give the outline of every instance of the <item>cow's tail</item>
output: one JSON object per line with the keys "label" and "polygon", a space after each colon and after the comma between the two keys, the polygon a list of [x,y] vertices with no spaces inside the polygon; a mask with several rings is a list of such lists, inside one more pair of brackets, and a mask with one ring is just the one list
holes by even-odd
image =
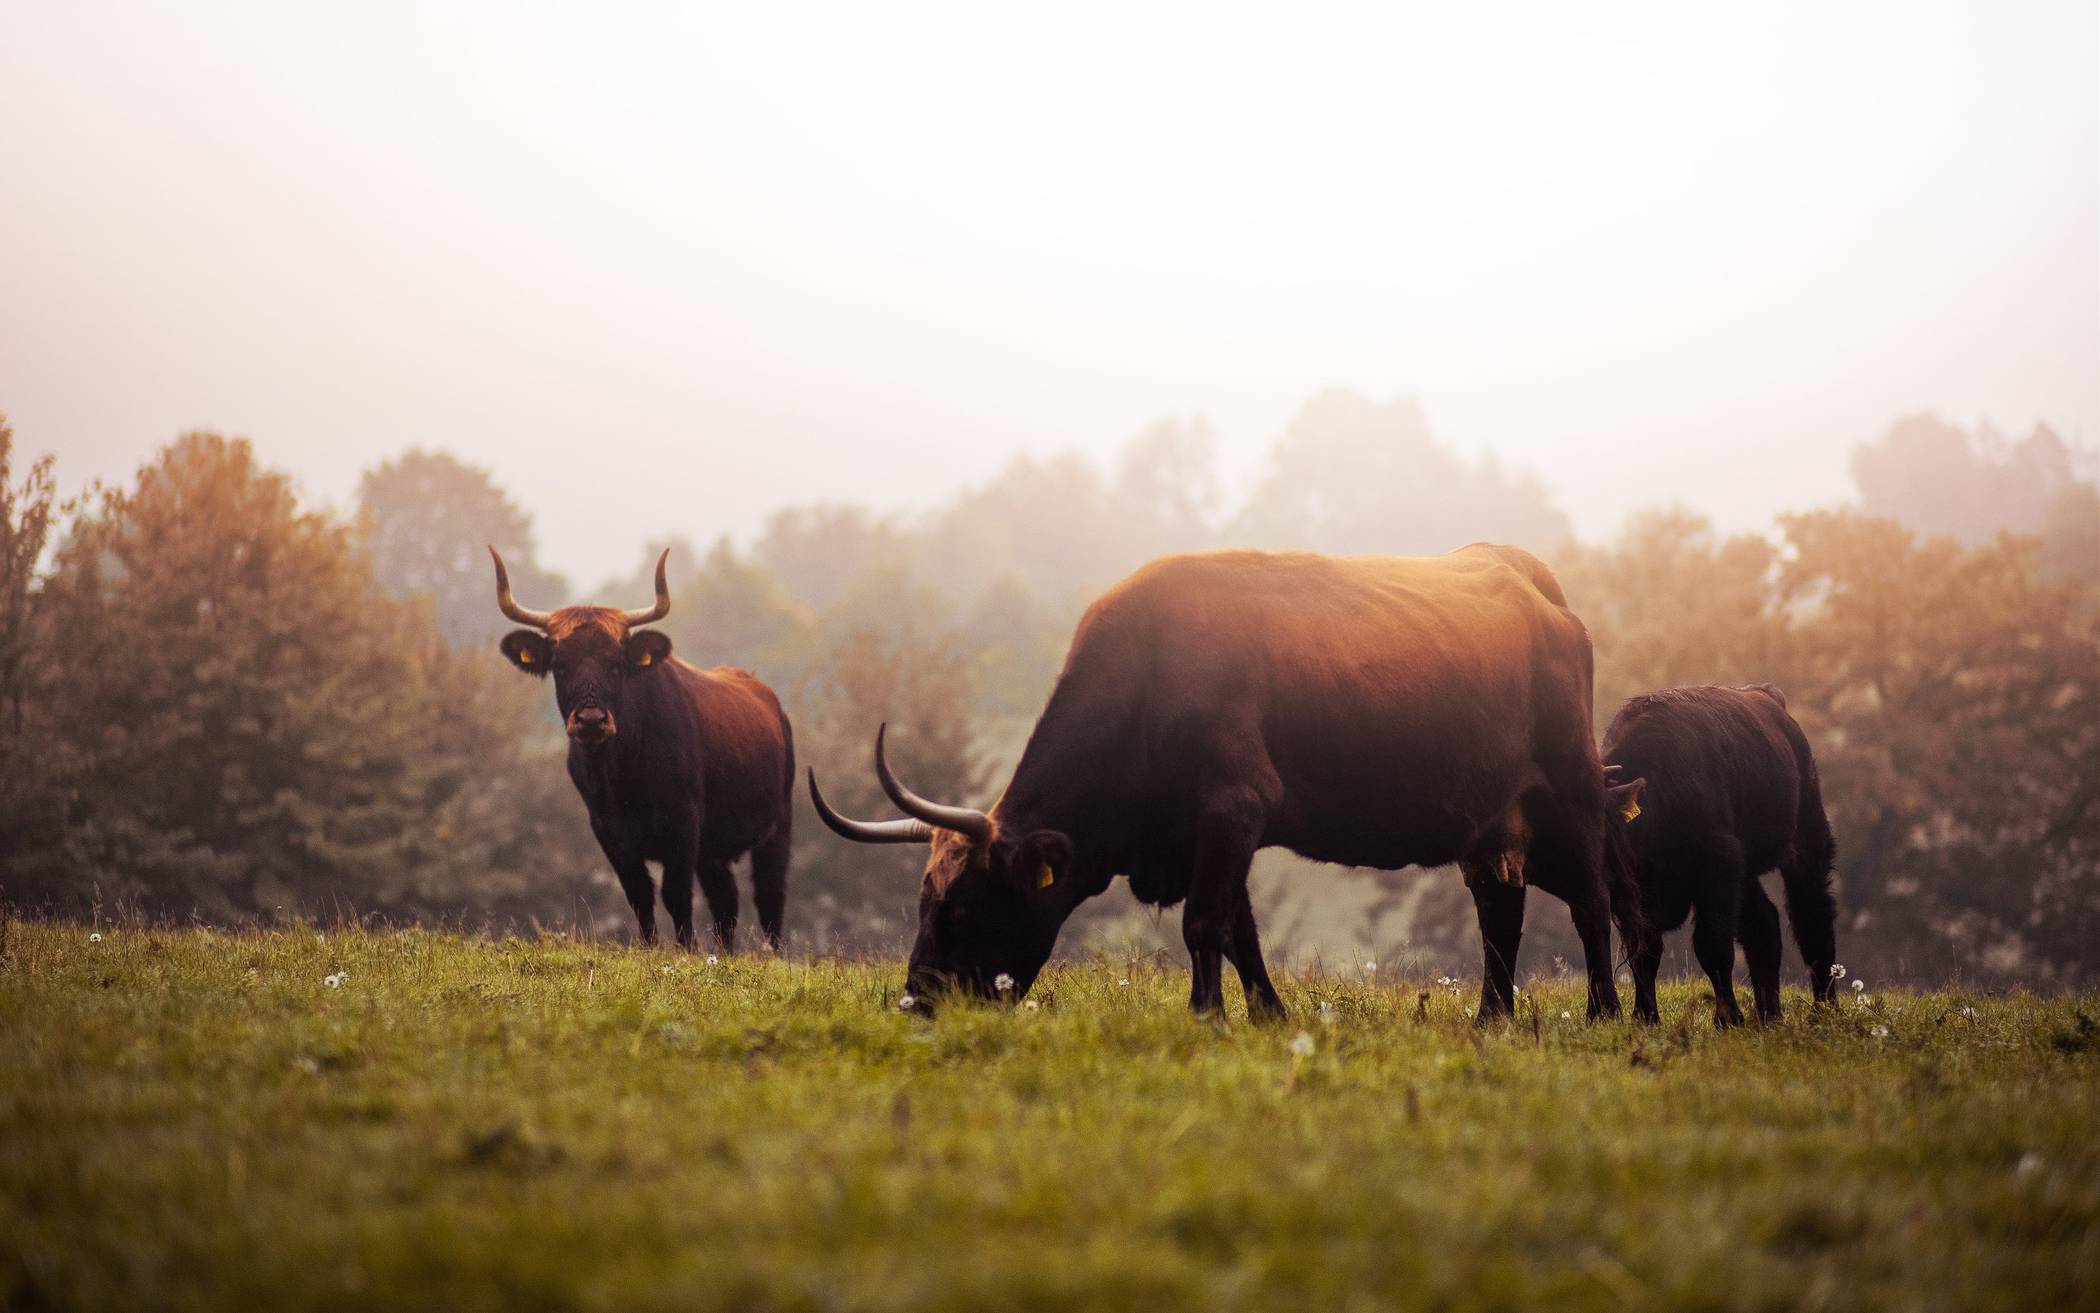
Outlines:
{"label": "cow's tail", "polygon": [[1780,868],[1790,922],[1797,945],[1809,969],[1814,995],[1820,1001],[1833,1000],[1836,992],[1832,969],[1836,960],[1835,932],[1837,908],[1832,885],[1837,848],[1821,792],[1819,774],[1812,751],[1797,724],[1789,715],[1785,729],[1796,756],[1799,785],[1799,801],[1794,842]]}

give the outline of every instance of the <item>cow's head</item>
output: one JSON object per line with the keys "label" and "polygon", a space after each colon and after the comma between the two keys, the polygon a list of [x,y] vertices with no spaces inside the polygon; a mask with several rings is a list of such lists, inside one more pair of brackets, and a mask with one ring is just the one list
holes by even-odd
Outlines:
{"label": "cow's head", "polygon": [[812,769],[808,775],[812,801],[821,819],[841,836],[863,843],[928,843],[931,847],[918,899],[918,926],[905,984],[909,1008],[930,1012],[933,998],[946,991],[1017,999],[1025,994],[1051,954],[1060,927],[1081,898],[1071,871],[1072,845],[1066,835],[1052,829],[1010,834],[987,812],[930,802],[904,787],[889,769],[884,753],[885,726],[876,736],[875,765],[883,790],[908,818],[871,822],[842,817],[824,801]]}
{"label": "cow's head", "polygon": [[504,561],[491,545],[495,568],[498,606],[504,615],[530,628],[515,630],[500,641],[501,652],[519,669],[535,676],[554,676],[556,701],[571,740],[587,748],[599,748],[618,733],[616,713],[625,679],[647,676],[670,658],[671,640],[659,631],[639,628],[664,617],[670,608],[666,574],[668,548],[658,560],[655,575],[656,602],[652,607],[629,611],[593,606],[573,606],[550,612],[531,611],[514,602]]}

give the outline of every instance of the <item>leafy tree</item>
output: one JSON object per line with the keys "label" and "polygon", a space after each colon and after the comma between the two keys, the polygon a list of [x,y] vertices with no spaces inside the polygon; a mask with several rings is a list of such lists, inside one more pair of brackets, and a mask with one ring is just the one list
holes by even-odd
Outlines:
{"label": "leafy tree", "polygon": [[73,660],[54,686],[53,729],[83,753],[56,883],[27,892],[77,904],[90,888],[163,911],[227,918],[284,910],[386,910],[409,915],[491,903],[481,882],[489,865],[507,862],[520,881],[543,873],[534,818],[551,813],[545,799],[491,817],[490,791],[527,742],[526,690],[501,686],[496,662],[448,648],[422,609],[381,595],[351,527],[299,508],[286,478],[257,466],[247,442],[194,432],[167,448],[128,491],[106,491],[77,524],[45,589],[53,641],[93,659]]}
{"label": "leafy tree", "polygon": [[2089,982],[2095,969],[2090,950],[2100,926],[2100,639],[2079,586],[2044,574],[2032,540],[2007,537],[1967,550],[1946,537],[1923,540],[1889,520],[1826,511],[1781,517],[1790,549],[1781,578],[1799,649],[1787,687],[1820,755],[1826,796],[1839,839],[1843,900],[1888,967],[1906,976],[1957,971],[2002,978]]}
{"label": "leafy tree", "polygon": [[1346,389],[1332,389],[1305,403],[1271,453],[1269,471],[1226,532],[1230,541],[1263,548],[1299,548],[1341,553],[1436,554],[1482,539],[1541,549],[1553,548],[1570,537],[1569,523],[1534,477],[1507,474],[1492,460],[1469,462],[1435,440],[1417,402],[1406,397],[1382,405]]}
{"label": "leafy tree", "polygon": [[33,461],[20,483],[13,482],[14,434],[4,416],[0,416],[0,893],[11,885],[18,895],[33,882],[35,871],[62,843],[66,806],[65,780],[75,767],[76,750],[52,725],[50,702],[59,673],[38,572],[56,524],[70,509],[56,499],[50,455]]}
{"label": "leafy tree", "polygon": [[486,548],[491,544],[502,552],[519,595],[534,598],[560,597],[567,589],[561,579],[538,568],[530,517],[497,486],[487,470],[466,464],[447,453],[413,449],[364,473],[358,497],[373,573],[384,591],[397,598],[430,597],[442,632],[453,644],[468,645],[496,639],[511,626],[493,607],[491,567]]}

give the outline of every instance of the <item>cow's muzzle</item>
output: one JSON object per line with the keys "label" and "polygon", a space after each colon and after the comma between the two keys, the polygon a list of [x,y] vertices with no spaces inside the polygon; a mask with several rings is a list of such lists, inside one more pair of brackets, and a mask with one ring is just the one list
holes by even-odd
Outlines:
{"label": "cow's muzzle", "polygon": [[567,731],[571,738],[587,746],[596,746],[613,737],[617,732],[615,720],[608,710],[596,707],[579,707],[568,716]]}

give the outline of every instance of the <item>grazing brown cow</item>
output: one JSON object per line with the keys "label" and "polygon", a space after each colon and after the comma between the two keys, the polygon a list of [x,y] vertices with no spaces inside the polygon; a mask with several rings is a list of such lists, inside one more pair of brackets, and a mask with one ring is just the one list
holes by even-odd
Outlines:
{"label": "grazing brown cow", "polygon": [[637,915],[642,941],[655,942],[654,892],[646,862],[662,865],[662,898],[681,946],[692,945],[692,886],[697,875],[722,949],[733,948],[739,900],[729,863],[750,852],[753,895],[764,936],[777,949],[781,934],[790,843],[793,752],[791,728],[773,691],[747,671],[724,667],[705,672],[673,657],[668,635],[640,627],[661,619],[669,610],[665,552],[656,565],[654,606],[633,612],[585,605],[538,613],[514,603],[504,562],[493,548],[499,609],[527,627],[504,636],[500,649],[521,671],[554,678],[556,701],[569,733],[568,771],[588,810],[591,827]]}
{"label": "grazing brown cow", "polygon": [[1461,862],[1475,899],[1485,948],[1481,1017],[1509,1013],[1527,881],[1567,901],[1587,953],[1590,1015],[1616,1015],[1609,922],[1616,913],[1630,941],[1638,910],[1630,873],[1605,868],[1605,784],[1591,732],[1591,644],[1546,566],[1520,549],[1480,544],[1437,558],[1351,557],[1235,551],[1167,557],[1147,565],[1096,601],[1079,623],[1063,672],[1005,791],[989,813],[922,800],[891,776],[877,736],[876,767],[887,794],[911,819],[864,823],[837,816],[810,782],[818,812],[835,831],[862,842],[931,842],[906,990],[917,1000],[946,985],[981,994],[1027,991],[1072,909],[1125,874],[1137,898],[1156,905],[1187,901],[1183,927],[1194,970],[1190,1005],[1201,1013],[1222,1010],[1221,959],[1233,962],[1254,1015],[1281,1015],[1281,1004],[1264,966],[1246,882],[1254,852],[1277,844],[1319,861],[1380,868]]}
{"label": "grazing brown cow", "polygon": [[1604,758],[1629,781],[1614,788],[1636,805],[1611,818],[1611,843],[1630,850],[1650,933],[1641,951],[1633,954],[1637,1019],[1658,1020],[1655,982],[1662,954],[1662,934],[1694,916],[1693,948],[1715,991],[1715,1024],[1724,1027],[1743,1020],[1733,983],[1736,941],[1742,942],[1760,1020],[1779,1017],[1780,916],[1758,877],[1775,867],[1781,874],[1792,929],[1818,1001],[1834,1000],[1835,906],[1830,887],[1835,848],[1811,748],[1776,685],[1743,688],[1686,687],[1635,696],[1622,707],[1606,731]]}

